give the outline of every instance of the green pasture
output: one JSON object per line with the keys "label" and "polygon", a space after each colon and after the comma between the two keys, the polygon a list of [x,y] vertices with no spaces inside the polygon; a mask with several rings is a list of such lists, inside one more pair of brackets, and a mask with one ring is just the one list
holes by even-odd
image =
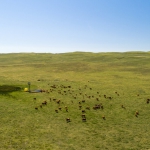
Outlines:
{"label": "green pasture", "polygon": [[[150,72],[150,52],[137,52],[115,53],[93,53],[75,52],[73,53],[51,54],[24,53],[14,54],[0,54],[0,141],[0,150],[107,150],[150,150],[150,99]],[[44,90],[45,92],[36,93],[24,92],[24,88],[28,88],[28,82],[30,82],[31,91],[38,89]],[[97,105],[104,106],[97,109],[92,109]],[[66,118],[70,118],[70,122],[66,122]],[[84,113],[86,121],[82,119]],[[41,103],[48,102],[45,104]]]}

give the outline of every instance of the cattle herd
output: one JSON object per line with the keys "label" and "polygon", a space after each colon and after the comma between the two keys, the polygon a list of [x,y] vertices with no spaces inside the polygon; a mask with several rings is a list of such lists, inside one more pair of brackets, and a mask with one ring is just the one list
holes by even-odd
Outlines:
{"label": "cattle herd", "polygon": [[[93,92],[91,92],[93,88],[89,87],[88,85],[84,85],[83,88],[72,88],[72,86],[68,85],[69,86],[63,85],[53,85],[47,84],[49,85],[49,89],[47,90],[41,90],[41,92],[43,92],[47,94],[50,94],[50,98],[49,96],[48,100],[42,101],[39,105],[35,107],[35,110],[38,111],[41,109],[44,109],[45,105],[46,107],[48,103],[53,103],[53,102],[57,104],[55,109],[54,110],[55,114],[56,113],[62,112],[62,110],[68,113],[69,114],[70,105],[68,106],[65,100],[65,96],[69,96],[70,101],[71,105],[75,105],[76,106],[76,109],[80,111],[81,119],[82,122],[86,122],[87,121],[86,112],[89,111],[96,111],[100,110],[103,111],[104,107],[102,102],[101,101],[102,97],[103,98],[107,100],[113,100],[113,98],[112,96],[108,96],[105,94],[103,95],[102,96],[98,90],[95,94],[90,94]],[[64,118],[66,121],[68,123],[72,121],[71,118],[65,117],[67,118]],[[88,106],[87,107],[89,101],[95,102],[95,103],[92,107],[90,102],[90,106]],[[139,116],[139,111],[136,110],[134,115],[137,117]],[[121,103],[120,108],[126,110],[126,107],[122,104]],[[100,117],[104,120],[106,120],[106,117],[107,116],[103,115]],[[148,104],[150,103],[150,99],[146,99],[146,103]],[[120,96],[118,92],[113,93],[117,96]],[[52,96],[60,95],[59,98],[54,97]],[[35,101],[38,99],[35,97],[32,99]],[[88,94],[85,92],[87,92],[86,89],[88,89]],[[62,98],[61,100],[60,98],[61,96]],[[139,96],[139,95],[140,94],[136,95]],[[95,92],[94,89],[93,91]],[[78,104],[76,105],[74,104]]]}

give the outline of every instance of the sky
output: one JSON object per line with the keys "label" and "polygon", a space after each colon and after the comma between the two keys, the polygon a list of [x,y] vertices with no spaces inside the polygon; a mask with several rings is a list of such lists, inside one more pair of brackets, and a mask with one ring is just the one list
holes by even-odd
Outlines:
{"label": "sky", "polygon": [[81,51],[82,52],[116,52],[139,51],[150,51],[150,0],[0,0],[0,53],[21,53],[25,52],[30,53],[30,52],[41,53],[61,53]]}

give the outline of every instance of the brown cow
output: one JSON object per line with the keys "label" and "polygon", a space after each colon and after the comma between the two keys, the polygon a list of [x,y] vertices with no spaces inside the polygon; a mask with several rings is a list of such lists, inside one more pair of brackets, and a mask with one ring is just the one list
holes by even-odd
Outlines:
{"label": "brown cow", "polygon": [[82,118],[82,121],[85,122],[86,122],[86,118]]}
{"label": "brown cow", "polygon": [[83,103],[85,103],[85,100],[82,100]]}
{"label": "brown cow", "polygon": [[150,99],[147,99],[147,104],[149,104],[150,100]]}
{"label": "brown cow", "polygon": [[82,107],[80,104],[79,107],[80,111]]}
{"label": "brown cow", "polygon": [[102,116],[103,120],[107,119],[105,117],[105,116]]}
{"label": "brown cow", "polygon": [[55,109],[55,112],[58,113],[58,111],[59,110]]}
{"label": "brown cow", "polygon": [[65,108],[66,112],[68,112],[68,107],[66,105]]}
{"label": "brown cow", "polygon": [[90,107],[88,106],[85,108],[88,110],[90,110]]}
{"label": "brown cow", "polygon": [[82,110],[82,113],[85,113],[85,110]]}
{"label": "brown cow", "polygon": [[85,114],[80,115],[83,117],[81,118],[86,118]]}
{"label": "brown cow", "polygon": [[47,101],[45,101],[41,103],[43,104],[41,105],[47,105]]}
{"label": "brown cow", "polygon": [[71,122],[70,118],[66,118],[66,122],[68,123]]}
{"label": "brown cow", "polygon": [[38,110],[38,107],[35,107],[36,110]]}
{"label": "brown cow", "polygon": [[126,109],[124,105],[121,105],[122,108]]}

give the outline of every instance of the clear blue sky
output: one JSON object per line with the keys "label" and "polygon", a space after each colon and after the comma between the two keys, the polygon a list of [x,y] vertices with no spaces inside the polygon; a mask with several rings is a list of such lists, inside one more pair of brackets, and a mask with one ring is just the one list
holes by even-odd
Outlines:
{"label": "clear blue sky", "polygon": [[114,52],[137,51],[150,51],[150,0],[0,0],[0,53],[23,52],[34,52],[59,53],[79,51],[92,52]]}

